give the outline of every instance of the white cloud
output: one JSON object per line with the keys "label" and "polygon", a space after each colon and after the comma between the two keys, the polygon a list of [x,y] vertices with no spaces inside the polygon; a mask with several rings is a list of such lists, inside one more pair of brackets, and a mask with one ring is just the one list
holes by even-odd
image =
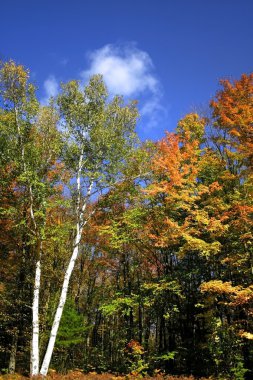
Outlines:
{"label": "white cloud", "polygon": [[154,73],[154,67],[151,59],[147,52],[137,49],[133,44],[121,45],[115,45],[109,44],[88,54],[89,68],[81,72],[81,76],[84,81],[88,81],[89,77],[95,74],[102,74],[110,94],[114,95],[117,94],[127,97],[136,98],[141,100],[141,105],[140,114],[145,119],[147,127],[153,127],[161,119],[159,114],[164,113],[164,109],[160,103],[161,97],[161,86]]}
{"label": "white cloud", "polygon": [[43,86],[45,91],[45,95],[42,100],[41,99],[42,104],[48,104],[49,101],[51,97],[55,97],[58,94],[59,90],[59,85],[54,75],[50,75],[44,82]]}
{"label": "white cloud", "polygon": [[114,94],[118,94],[126,96],[133,96],[141,94],[145,91],[153,93],[157,91],[158,81],[152,73],[153,67],[151,59],[147,53],[136,48],[132,45],[125,45],[121,46],[111,45],[106,45],[103,47],[88,54],[88,58],[90,63],[90,68],[81,73],[82,79],[87,80],[92,74],[102,74],[110,93]]}

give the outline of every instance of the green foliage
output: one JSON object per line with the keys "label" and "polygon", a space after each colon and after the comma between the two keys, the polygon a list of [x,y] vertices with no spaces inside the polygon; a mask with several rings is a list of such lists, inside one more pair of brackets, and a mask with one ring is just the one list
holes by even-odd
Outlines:
{"label": "green foliage", "polygon": [[72,300],[68,300],[65,305],[57,337],[56,342],[56,347],[61,348],[67,348],[73,345],[81,343],[83,340],[83,336],[86,329],[84,323],[83,316],[79,314],[76,310],[74,302]]}
{"label": "green foliage", "polygon": [[124,315],[128,315],[129,316],[131,310],[138,305],[136,296],[132,295],[131,297],[119,297],[113,300],[110,304],[106,304],[101,306],[100,309],[105,316],[111,316],[116,313],[120,313]]}
{"label": "green foliage", "polygon": [[174,358],[177,353],[178,352],[174,351],[169,353],[168,353],[158,356],[155,357],[156,360],[163,360],[165,361],[174,359]]}
{"label": "green foliage", "polygon": [[61,114],[65,120],[65,125],[67,129],[65,151],[66,162],[69,168],[75,173],[77,169],[80,155],[82,155],[84,163],[82,171],[83,177],[91,178],[96,182],[99,187],[107,186],[114,182],[117,177],[124,166],[125,159],[131,152],[136,143],[136,137],[134,132],[137,114],[135,103],[128,105],[124,105],[122,98],[118,97],[113,98],[109,103],[108,98],[107,90],[101,76],[97,75],[90,79],[89,84],[81,91],[78,81],[72,81],[62,86],[62,92],[58,98],[58,102]]}
{"label": "green foliage", "polygon": [[249,371],[244,367],[243,361],[243,357],[241,353],[242,341],[237,337],[233,328],[226,325],[222,325],[221,320],[215,320],[213,323],[212,339],[209,342],[209,349],[213,360],[215,364],[216,373],[219,378],[224,379],[227,375],[231,379],[237,380],[242,380],[246,379],[244,375]]}
{"label": "green foliage", "polygon": [[[253,358],[252,289],[253,255],[252,92],[252,74],[232,83],[225,80],[211,107],[213,114],[208,120],[192,112],[180,120],[174,133],[169,133],[158,143],[147,142],[140,146],[135,131],[138,114],[136,102],[125,103],[122,97],[111,98],[100,75],[95,75],[83,89],[77,80],[63,84],[60,95],[46,107],[39,104],[34,85],[29,82],[29,71],[11,61],[0,65],[0,279],[0,366],[7,370],[11,353],[16,355],[17,368],[28,374],[31,333],[31,309],[35,262],[41,257],[42,272],[40,306],[40,344],[43,351],[62,282],[76,235],[76,223],[84,227],[79,245],[79,254],[70,283],[68,297],[57,338],[53,364],[61,371],[76,368],[89,370],[122,372],[141,377],[154,371],[179,374],[183,373],[235,380],[251,379]],[[73,376],[82,376],[78,370]]]}

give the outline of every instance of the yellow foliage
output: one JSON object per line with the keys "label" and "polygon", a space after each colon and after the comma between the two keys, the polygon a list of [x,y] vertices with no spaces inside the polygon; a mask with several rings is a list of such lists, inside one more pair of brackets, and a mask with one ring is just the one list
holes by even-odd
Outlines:
{"label": "yellow foliage", "polygon": [[211,280],[213,281],[206,282],[201,285],[201,292],[207,292],[219,294],[225,294],[232,295],[230,294],[235,294],[242,288],[239,286],[233,286],[232,287],[231,282],[224,282],[220,280]]}
{"label": "yellow foliage", "polygon": [[220,250],[220,243],[217,241],[210,243],[208,243],[203,240],[193,236],[186,234],[184,234],[184,239],[185,237],[186,242],[180,250],[180,254],[183,255],[187,253],[187,252],[198,251],[201,255],[206,256],[208,256],[212,254],[217,254]]}
{"label": "yellow foliage", "polygon": [[253,335],[252,333],[241,330],[239,333],[240,337],[250,340],[253,340]]}

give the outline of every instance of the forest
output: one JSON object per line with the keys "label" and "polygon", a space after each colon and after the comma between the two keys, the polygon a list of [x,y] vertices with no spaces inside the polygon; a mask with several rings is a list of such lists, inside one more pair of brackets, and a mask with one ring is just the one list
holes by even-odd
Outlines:
{"label": "forest", "polygon": [[10,60],[1,63],[0,72],[0,338],[0,370],[3,375],[17,373],[27,376],[45,376],[54,370],[63,375],[72,370],[81,373],[114,374],[137,377],[174,375],[237,380],[252,379],[253,355],[253,74],[242,74],[241,78],[221,80],[213,97],[205,112],[191,112],[178,121],[173,132],[167,132],[160,141],[141,141],[136,132],[139,117],[137,101],[127,102],[120,96],[111,97],[101,75],[92,76],[86,85],[75,80],[62,84],[60,93],[45,106],[39,99],[28,69]]}

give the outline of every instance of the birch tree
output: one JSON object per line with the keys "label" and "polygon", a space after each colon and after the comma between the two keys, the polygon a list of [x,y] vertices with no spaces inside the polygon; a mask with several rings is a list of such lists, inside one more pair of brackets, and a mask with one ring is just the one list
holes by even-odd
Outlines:
{"label": "birch tree", "polygon": [[[5,63],[1,69],[1,95],[2,95],[6,111],[8,110],[11,114],[13,119],[11,124],[15,127],[13,131],[15,138],[14,143],[16,146],[17,161],[20,182],[25,186],[28,193],[30,214],[33,225],[33,230],[36,235],[38,229],[34,214],[34,196],[31,181],[31,173],[29,164],[27,158],[27,150],[26,148],[29,138],[28,138],[32,123],[32,119],[36,114],[38,107],[34,93],[34,87],[28,84],[29,73],[20,65],[16,65],[12,60],[9,63]],[[37,313],[38,307],[40,273],[40,254],[36,263],[34,295],[33,306],[33,326],[32,361],[32,374],[36,374],[34,369],[38,367],[38,315]]]}
{"label": "birch tree", "polygon": [[39,371],[39,298],[41,275],[41,261],[43,246],[46,212],[46,205],[47,199],[52,192],[52,183],[47,179],[47,175],[53,166],[60,149],[59,138],[59,134],[56,129],[57,121],[58,120],[56,112],[53,107],[40,107],[35,95],[35,87],[29,81],[29,71],[22,66],[10,61],[2,65],[0,72],[0,85],[3,107],[3,112],[9,117],[9,122],[6,128],[6,132],[9,137],[11,136],[11,145],[7,149],[8,160],[16,169],[16,173],[17,191],[22,194],[23,200],[22,205],[24,210],[23,215],[23,220],[19,221],[19,225],[23,227],[26,238],[23,244],[25,255],[28,246],[33,247],[35,264],[35,275],[33,292],[32,311],[32,332],[31,355],[31,375],[37,375]]}
{"label": "birch tree", "polygon": [[99,74],[90,79],[89,84],[81,91],[78,81],[72,81],[62,86],[62,92],[58,98],[58,103],[63,124],[66,129],[65,152],[65,165],[72,174],[72,178],[70,182],[70,190],[72,195],[75,220],[75,229],[72,253],[64,274],[64,278],[58,305],[56,310],[47,348],[41,368],[40,374],[46,376],[50,363],[61,318],[67,295],[70,279],[79,253],[84,226],[88,223],[92,213],[89,203],[108,190],[114,184],[120,180],[126,157],[131,154],[136,143],[135,127],[137,115],[136,103],[125,105],[122,98],[117,96],[110,100],[104,82]]}

